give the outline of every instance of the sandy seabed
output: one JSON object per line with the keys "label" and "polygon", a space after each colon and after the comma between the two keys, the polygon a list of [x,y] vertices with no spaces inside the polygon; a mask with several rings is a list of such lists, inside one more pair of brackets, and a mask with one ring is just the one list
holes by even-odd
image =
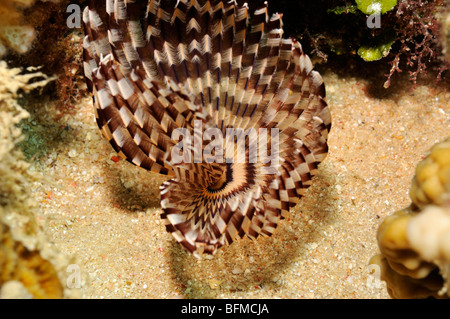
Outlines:
{"label": "sandy seabed", "polygon": [[[339,75],[330,69],[323,72],[332,117],[332,129],[329,136],[329,153],[313,183],[287,220],[282,220],[273,237],[255,240],[243,239],[223,248],[214,256],[198,260],[183,249],[165,229],[160,219],[159,186],[166,178],[136,167],[118,158],[95,124],[91,98],[87,97],[78,103],[75,115],[64,114],[56,123],[46,122],[51,127],[64,127],[63,133],[47,154],[34,161],[32,169],[42,174],[48,182],[36,183],[32,192],[41,206],[38,219],[49,237],[63,254],[77,256],[79,269],[90,278],[84,289],[85,298],[389,298],[385,283],[378,283],[368,267],[368,260],[378,252],[375,232],[384,217],[410,204],[408,193],[416,164],[426,156],[431,146],[450,135],[450,90],[434,84],[419,84],[413,92],[408,81],[387,91],[371,89],[370,79]],[[59,113],[55,106],[48,105],[46,114]]]}

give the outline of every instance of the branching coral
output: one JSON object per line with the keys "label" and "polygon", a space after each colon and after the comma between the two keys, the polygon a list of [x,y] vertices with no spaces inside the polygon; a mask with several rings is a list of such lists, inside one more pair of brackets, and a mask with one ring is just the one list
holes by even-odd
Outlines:
{"label": "branching coral", "polygon": [[66,288],[62,284],[66,278],[66,267],[72,261],[60,254],[45,236],[36,222],[34,214],[37,206],[29,193],[31,183],[39,178],[28,170],[29,164],[23,160],[23,155],[16,145],[22,138],[21,131],[17,126],[18,122],[27,117],[28,113],[18,104],[17,100],[21,92],[27,92],[45,85],[52,79],[40,72],[22,74],[22,69],[9,69],[4,61],[0,61],[0,206],[0,285],[1,297],[16,297],[55,298],[77,296],[78,292]]}
{"label": "branching coral", "polygon": [[[16,144],[22,140],[21,130],[16,126],[20,121],[28,116],[28,112],[23,109],[17,102],[20,91],[28,92],[32,90],[43,86],[48,83],[50,79],[41,72],[37,72],[23,75],[21,69],[9,69],[4,61],[0,61],[0,108],[2,115],[0,118],[0,176],[2,176],[2,181],[0,184],[0,206],[7,207],[13,203],[22,202],[28,206],[28,197],[26,190],[28,186],[27,181],[34,178],[27,170],[29,164],[21,160],[22,156],[21,152],[16,148]],[[33,79],[33,83],[29,82]]]}
{"label": "branching coral", "polygon": [[380,265],[382,279],[386,281],[390,295],[395,298],[403,298],[450,297],[450,137],[448,139],[432,148],[430,155],[417,165],[416,173],[411,186],[410,195],[412,202],[411,206],[388,216],[379,227],[377,238],[381,254],[373,257],[370,263]]}

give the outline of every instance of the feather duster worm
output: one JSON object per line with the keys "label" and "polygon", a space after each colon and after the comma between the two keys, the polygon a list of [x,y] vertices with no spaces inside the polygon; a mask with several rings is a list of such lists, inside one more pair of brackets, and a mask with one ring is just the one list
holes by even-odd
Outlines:
{"label": "feather duster worm", "polygon": [[84,48],[84,68],[88,86],[93,93],[96,119],[99,127],[116,151],[131,163],[151,171],[174,177],[161,186],[162,217],[169,232],[189,251],[197,255],[204,253],[213,254],[222,246],[246,235],[253,239],[261,235],[270,236],[279,222],[299,200],[317,172],[317,166],[327,155],[327,138],[331,125],[330,113],[325,100],[325,88],[321,77],[313,68],[310,60],[296,39],[283,39],[282,15],[277,13],[269,17],[267,3],[250,15],[247,4],[239,5],[235,2],[194,0],[158,1],[91,0],[83,13],[85,31]]}

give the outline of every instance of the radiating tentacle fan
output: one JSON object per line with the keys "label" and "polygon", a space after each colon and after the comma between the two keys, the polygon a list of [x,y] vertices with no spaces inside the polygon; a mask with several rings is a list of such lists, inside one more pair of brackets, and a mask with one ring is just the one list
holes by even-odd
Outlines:
{"label": "radiating tentacle fan", "polygon": [[270,236],[279,222],[299,200],[317,172],[317,167],[327,154],[327,138],[331,125],[330,112],[324,99],[325,89],[321,76],[313,70],[310,60],[296,40],[283,38],[282,15],[277,13],[269,16],[266,3],[250,15],[247,4],[239,5],[234,1],[200,0],[159,1],[91,0],[83,15],[85,31],[84,48],[84,68],[88,86],[93,93],[96,119],[100,129],[118,153],[132,163],[154,172],[174,176],[161,186],[162,219],[174,238],[195,255],[203,253],[213,254],[222,246],[244,236],[255,238],[261,235]]}

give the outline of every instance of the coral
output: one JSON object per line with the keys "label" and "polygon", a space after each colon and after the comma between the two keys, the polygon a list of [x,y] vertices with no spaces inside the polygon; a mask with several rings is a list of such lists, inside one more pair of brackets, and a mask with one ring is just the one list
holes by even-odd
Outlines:
{"label": "coral", "polygon": [[387,290],[390,296],[397,299],[410,299],[427,298],[431,297],[438,298],[441,296],[437,293],[441,288],[443,284],[442,278],[435,270],[423,278],[419,279],[414,278],[404,275],[402,275],[391,268],[389,261],[384,255],[377,255],[372,258],[369,263],[379,265],[382,276],[381,278],[388,283]]}
{"label": "coral", "polygon": [[[23,75],[19,68],[9,69],[4,61],[0,61],[0,109],[2,113],[0,120],[0,174],[2,178],[0,185],[0,205],[7,207],[13,203],[22,202],[28,206],[28,196],[26,192],[28,185],[26,181],[35,178],[27,170],[29,164],[22,160],[22,155],[15,145],[23,139],[20,128],[16,127],[20,121],[28,117],[28,112],[21,107],[18,103],[19,91],[23,91],[28,92],[36,88],[41,87],[46,84],[51,80],[41,72],[37,72]],[[29,82],[33,79],[33,83]]]}
{"label": "coral", "polygon": [[75,260],[61,254],[48,240],[36,222],[35,213],[38,206],[30,195],[31,184],[41,179],[29,171],[29,163],[24,161],[22,152],[17,148],[16,144],[23,139],[21,132],[17,124],[29,115],[17,102],[22,92],[29,92],[34,89],[42,87],[53,79],[40,72],[22,74],[22,70],[17,68],[11,69],[7,67],[6,62],[0,61],[0,125],[0,270],[0,281],[1,297],[24,297],[45,298],[76,297],[82,293],[80,289],[68,289],[62,284],[66,278],[66,267]]}
{"label": "coral", "polygon": [[431,154],[417,165],[416,173],[413,179],[410,194],[413,204],[422,209],[427,205],[431,204],[441,206],[450,201],[450,139],[433,147]]}
{"label": "coral", "polygon": [[412,203],[409,207],[396,212],[385,218],[378,230],[377,239],[381,254],[373,257],[369,263],[379,265],[381,269],[381,278],[387,282],[389,294],[395,298],[420,298],[433,297],[437,298],[450,297],[450,156],[450,137],[434,146],[428,156],[417,165],[410,192]]}
{"label": "coral", "polygon": [[3,299],[30,299],[33,297],[32,296],[20,281],[18,281],[12,280],[7,282],[1,287],[0,294],[0,298]]}
{"label": "coral", "polygon": [[58,277],[55,269],[51,263],[43,258],[38,250],[29,250],[19,241],[13,239],[12,234],[9,227],[4,224],[0,224],[0,284],[12,281],[20,281],[30,294],[36,298],[61,298],[63,295],[63,287]]}

